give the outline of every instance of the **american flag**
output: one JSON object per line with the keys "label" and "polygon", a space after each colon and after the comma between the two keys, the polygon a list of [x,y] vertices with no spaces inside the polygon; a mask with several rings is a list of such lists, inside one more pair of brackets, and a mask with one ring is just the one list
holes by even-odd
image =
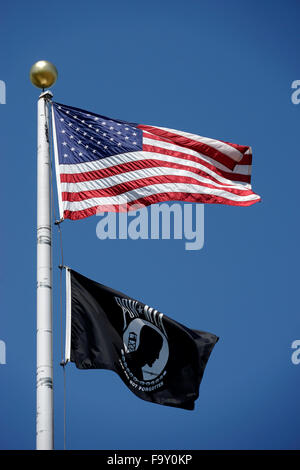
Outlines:
{"label": "american flag", "polygon": [[251,180],[252,155],[250,147],[226,142],[167,128],[133,123],[106,117],[87,111],[53,102],[52,107],[53,129],[57,179],[61,218],[75,220],[87,217],[102,211],[113,211],[130,210],[138,204],[146,206],[151,204],[172,200],[205,203],[215,203],[242,206],[247,206],[260,201],[260,197],[251,190]]}

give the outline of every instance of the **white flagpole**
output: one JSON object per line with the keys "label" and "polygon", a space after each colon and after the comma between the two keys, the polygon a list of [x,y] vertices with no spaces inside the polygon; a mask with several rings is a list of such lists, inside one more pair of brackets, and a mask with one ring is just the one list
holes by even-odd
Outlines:
{"label": "white flagpole", "polygon": [[53,362],[52,339],[52,258],[51,247],[52,235],[50,205],[50,163],[48,102],[53,96],[51,92],[47,91],[40,95],[38,102],[38,138],[37,193],[37,385],[36,446],[36,450],[52,450],[54,446],[53,423]]}
{"label": "white flagpole", "polygon": [[[54,436],[53,429],[54,425],[53,402],[53,361],[52,338],[52,235],[51,219],[50,174],[49,123],[49,112],[48,103],[54,95],[49,91],[43,91],[38,100],[38,137],[37,166],[37,371],[36,394],[37,405],[36,414],[36,450],[52,450],[54,446]],[[52,85],[56,81],[57,72],[53,64],[46,61],[40,61],[31,66],[30,77],[33,84],[43,89]]]}

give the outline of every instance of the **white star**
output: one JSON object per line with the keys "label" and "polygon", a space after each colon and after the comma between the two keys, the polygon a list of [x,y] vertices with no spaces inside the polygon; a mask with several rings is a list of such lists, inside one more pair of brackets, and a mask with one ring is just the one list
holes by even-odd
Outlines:
{"label": "white star", "polygon": [[125,140],[128,140],[130,138],[127,136],[126,135]]}
{"label": "white star", "polygon": [[110,141],[113,141],[115,139],[111,138],[110,137]]}
{"label": "white star", "polygon": [[80,140],[79,139],[78,144],[81,144],[83,142]]}
{"label": "white star", "polygon": [[99,132],[99,129],[96,129],[96,132]]}
{"label": "white star", "polygon": [[60,118],[60,121],[64,121],[64,118]]}
{"label": "white star", "polygon": [[87,127],[92,128],[92,125],[91,124]]}
{"label": "white star", "polygon": [[120,135],[122,133],[119,131],[116,133]]}
{"label": "white star", "polygon": [[85,121],[83,120],[80,122],[85,123]]}
{"label": "white star", "polygon": [[70,126],[71,128],[72,124],[71,122],[67,124],[69,125],[67,126]]}
{"label": "white star", "polygon": [[72,116],[76,119],[77,119],[77,115]]}
{"label": "white star", "polygon": [[107,149],[107,146],[104,146],[104,149]]}
{"label": "white star", "polygon": [[79,131],[81,129],[78,127],[77,126],[76,131]]}
{"label": "white star", "polygon": [[86,146],[84,147],[88,149],[90,147],[88,145],[84,145]]}
{"label": "white star", "polygon": [[85,132],[82,134],[85,136],[88,134]]}
{"label": "white star", "polygon": [[100,119],[97,117],[95,117],[94,120],[97,121]]}
{"label": "white star", "polygon": [[121,143],[119,141],[118,146],[121,146]]}
{"label": "white star", "polygon": [[69,111],[66,111],[66,114],[69,114]]}
{"label": "white star", "polygon": [[73,139],[75,137],[72,135],[71,134],[70,139]]}
{"label": "white star", "polygon": [[61,106],[58,106],[58,109],[61,109]]}
{"label": "white star", "polygon": [[134,136],[138,135],[134,132],[133,135]]}
{"label": "white star", "polygon": [[60,131],[63,133],[65,133],[65,130]]}
{"label": "white star", "polygon": [[134,145],[136,145],[136,142],[133,142]]}
{"label": "white star", "polygon": [[72,146],[71,151],[74,151],[76,149],[73,147]]}
{"label": "white star", "polygon": [[106,125],[106,122],[104,121],[103,120],[102,125]]}
{"label": "white star", "polygon": [[68,144],[65,142],[63,142],[62,145],[65,146]]}
{"label": "white star", "polygon": [[93,153],[96,153],[96,150],[93,150]]}
{"label": "white star", "polygon": [[79,154],[79,156],[82,156],[83,155],[81,151]]}
{"label": "white star", "polygon": [[129,128],[127,127],[125,127],[125,130],[129,130]]}
{"label": "white star", "polygon": [[89,139],[94,140],[94,138],[92,137]]}
{"label": "white star", "polygon": [[111,126],[110,127],[109,129],[112,130],[115,128]]}
{"label": "white star", "polygon": [[97,144],[100,145],[102,143],[99,141],[97,141]]}
{"label": "white star", "polygon": [[103,133],[103,136],[107,136],[107,133]]}
{"label": "white star", "polygon": [[67,156],[68,158],[68,154],[64,154],[65,159]]}

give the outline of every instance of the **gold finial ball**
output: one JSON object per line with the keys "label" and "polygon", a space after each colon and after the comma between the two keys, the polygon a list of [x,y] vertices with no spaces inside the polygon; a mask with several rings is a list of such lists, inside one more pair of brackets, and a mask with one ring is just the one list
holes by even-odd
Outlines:
{"label": "gold finial ball", "polygon": [[52,86],[56,82],[58,74],[56,67],[50,62],[45,60],[41,60],[32,65],[30,72],[30,79],[33,84],[34,85],[39,88],[47,88]]}

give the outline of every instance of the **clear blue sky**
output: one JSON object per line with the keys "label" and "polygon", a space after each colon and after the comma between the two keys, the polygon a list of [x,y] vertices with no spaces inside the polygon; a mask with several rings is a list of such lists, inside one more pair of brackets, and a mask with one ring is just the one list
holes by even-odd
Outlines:
{"label": "clear blue sky", "polygon": [[[77,222],[66,221],[62,225],[66,263],[87,276],[137,298],[190,327],[210,331],[220,336],[205,373],[195,411],[191,412],[147,403],[134,396],[115,373],[108,371],[79,371],[72,363],[67,369],[67,446],[72,449],[292,449],[300,448],[299,411],[300,366],[291,363],[291,343],[300,337],[299,300],[299,198],[298,192],[300,107],[291,103],[291,82],[300,78],[299,51],[299,2],[295,1],[187,0],[111,2],[54,0],[50,3],[13,1],[2,3],[0,18],[0,78],[7,84],[7,105],[0,105],[0,123],[2,175],[0,192],[2,201],[0,338],[7,345],[7,364],[0,367],[0,449],[32,449],[35,445],[36,148],[36,102],[39,92],[28,79],[29,68],[35,61],[45,58],[57,64],[59,79],[53,90],[56,101],[116,118],[184,130],[254,147],[253,186],[263,201],[249,208],[205,205],[205,244],[201,251],[185,251],[180,240],[100,241],[96,236],[97,216]],[[59,270],[59,249],[57,233],[54,229],[54,326],[55,444],[58,449],[63,447],[63,383],[60,365]]]}

